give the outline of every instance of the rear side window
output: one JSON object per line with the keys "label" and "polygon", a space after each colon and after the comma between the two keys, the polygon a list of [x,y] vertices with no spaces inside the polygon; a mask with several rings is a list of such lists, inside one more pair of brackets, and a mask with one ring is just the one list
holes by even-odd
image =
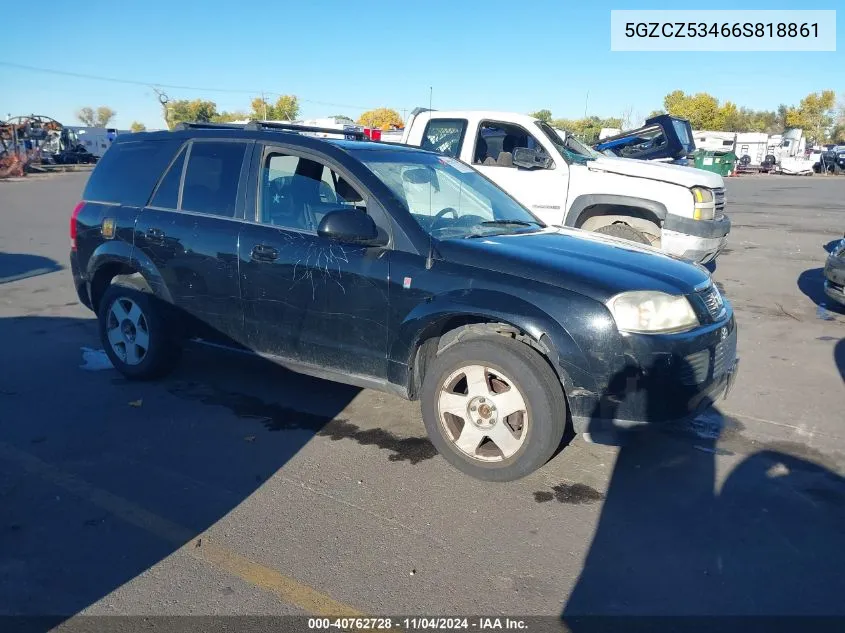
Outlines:
{"label": "rear side window", "polygon": [[166,140],[126,141],[116,141],[108,149],[98,163],[90,177],[83,196],[85,200],[95,202],[109,202],[141,207],[146,204],[157,181],[170,162],[182,141],[177,139]]}
{"label": "rear side window", "polygon": [[434,151],[450,157],[458,158],[467,124],[466,120],[452,119],[431,119],[425,128],[421,148],[427,150]]}
{"label": "rear side window", "polygon": [[179,191],[186,153],[184,148],[168,170],[158,187],[151,202],[151,206],[167,209],[178,209],[178,201]]}
{"label": "rear side window", "polygon": [[183,187],[181,209],[184,210],[228,217],[233,217],[235,213],[238,187],[242,165],[247,144],[231,142],[208,142],[196,141],[191,144]]}

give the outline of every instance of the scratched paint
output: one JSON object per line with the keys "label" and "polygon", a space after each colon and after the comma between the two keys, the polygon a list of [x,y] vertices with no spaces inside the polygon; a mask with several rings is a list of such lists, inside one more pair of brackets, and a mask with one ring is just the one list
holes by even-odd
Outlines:
{"label": "scratched paint", "polygon": [[300,282],[309,281],[312,291],[312,300],[316,299],[316,283],[336,283],[345,295],[346,289],[341,282],[342,272],[341,263],[350,263],[345,248],[339,245],[322,246],[311,242],[307,248],[304,256],[295,262],[293,272],[292,289]]}

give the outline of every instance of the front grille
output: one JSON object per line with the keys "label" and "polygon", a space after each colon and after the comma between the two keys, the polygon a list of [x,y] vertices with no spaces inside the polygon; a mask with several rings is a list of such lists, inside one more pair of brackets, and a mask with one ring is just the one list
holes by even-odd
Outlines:
{"label": "front grille", "polygon": [[680,383],[688,387],[703,383],[709,379],[713,380],[721,378],[733,365],[736,358],[736,332],[735,330],[718,342],[714,348],[701,350],[685,357],[678,372]]}
{"label": "front grille", "polygon": [[714,356],[714,362],[713,377],[716,378],[720,377],[732,367],[736,357],[736,343],[737,345],[736,331],[734,330],[728,337],[718,343],[715,349]]}
{"label": "front grille", "polygon": [[713,190],[715,205],[715,220],[721,220],[724,216],[724,212],[726,204],[726,197],[724,188],[715,188]]}
{"label": "front grille", "polygon": [[707,310],[708,314],[713,321],[717,321],[724,315],[726,310],[722,296],[718,289],[714,284],[710,284],[707,288],[703,289],[699,294]]}
{"label": "front grille", "polygon": [[710,351],[706,349],[690,355],[685,358],[679,372],[679,378],[682,385],[689,386],[700,384],[706,380],[709,372],[710,364]]}

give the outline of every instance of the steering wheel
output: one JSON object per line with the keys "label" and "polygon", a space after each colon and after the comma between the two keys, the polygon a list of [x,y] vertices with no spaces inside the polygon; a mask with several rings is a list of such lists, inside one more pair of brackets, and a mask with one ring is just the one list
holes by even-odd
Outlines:
{"label": "steering wheel", "polygon": [[431,230],[435,230],[440,227],[440,225],[447,214],[451,213],[456,220],[458,217],[458,211],[451,207],[447,207],[440,210],[435,216],[432,222],[431,226]]}

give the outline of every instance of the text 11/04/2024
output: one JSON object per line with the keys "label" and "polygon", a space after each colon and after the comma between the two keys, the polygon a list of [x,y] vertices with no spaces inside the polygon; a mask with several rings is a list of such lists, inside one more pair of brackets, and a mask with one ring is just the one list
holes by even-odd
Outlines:
{"label": "text 11/04/2024", "polygon": [[353,617],[331,618],[308,618],[308,627],[311,630],[368,631],[388,630],[397,631],[472,630],[517,630],[527,631],[529,627],[524,619],[507,617],[486,617],[482,616],[466,617],[428,617],[416,616],[414,617]]}

